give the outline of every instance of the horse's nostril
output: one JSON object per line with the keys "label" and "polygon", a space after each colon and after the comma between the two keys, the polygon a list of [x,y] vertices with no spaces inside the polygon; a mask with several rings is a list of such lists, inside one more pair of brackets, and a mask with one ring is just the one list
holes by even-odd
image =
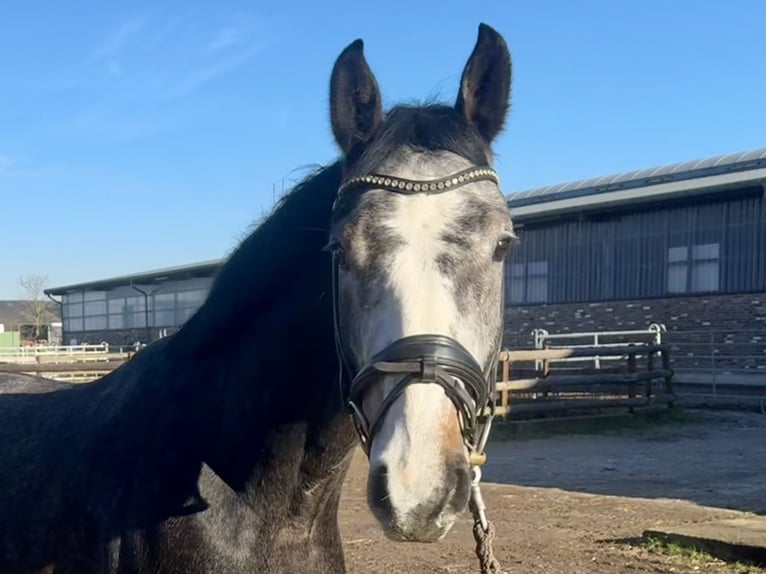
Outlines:
{"label": "horse's nostril", "polygon": [[454,491],[450,504],[453,511],[458,512],[462,512],[467,505],[470,494],[470,484],[471,480],[469,467],[463,459],[459,459],[450,464],[451,472],[455,480]]}
{"label": "horse's nostril", "polygon": [[388,470],[386,465],[382,464],[374,470],[370,479],[368,494],[370,504],[383,510],[390,509],[390,497],[388,491]]}

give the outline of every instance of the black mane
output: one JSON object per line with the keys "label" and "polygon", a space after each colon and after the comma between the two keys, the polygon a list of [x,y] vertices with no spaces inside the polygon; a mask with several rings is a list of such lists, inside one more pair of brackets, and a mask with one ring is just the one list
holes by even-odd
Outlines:
{"label": "black mane", "polygon": [[352,177],[376,171],[387,160],[403,148],[425,152],[446,151],[460,155],[479,167],[489,166],[491,154],[489,146],[476,129],[465,117],[452,106],[435,103],[420,105],[397,105],[389,111],[379,131],[363,152],[356,158],[349,158],[346,177]]}
{"label": "black mane", "polygon": [[[336,519],[338,495],[355,435],[342,406],[337,386],[338,364],[332,339],[331,258],[324,250],[331,208],[340,180],[339,162],[314,172],[295,187],[233,253],[218,274],[207,300],[178,333],[150,344],[127,363],[96,382],[68,387],[33,377],[0,376],[0,461],[0,571],[11,574],[38,570],[53,562],[63,574],[100,572],[121,554],[148,562],[161,548],[163,565],[174,571],[232,573],[242,571],[226,553],[222,554],[201,533],[227,516],[216,537],[226,541],[240,536],[261,541],[243,553],[257,571],[295,571],[299,564],[316,564],[335,572],[344,564]],[[321,523],[326,547],[284,545],[273,537],[282,530]],[[306,487],[316,492],[316,498],[299,500]],[[276,487],[259,489],[260,481]],[[154,572],[153,561],[143,567]]]}
{"label": "black mane", "polygon": [[[419,105],[397,105],[389,111],[379,131],[362,153],[358,155],[350,154],[343,166],[342,179],[378,172],[383,163],[404,150],[419,152],[435,152],[444,151],[453,153],[463,157],[478,167],[489,167],[491,158],[491,149],[475,127],[460,113],[454,107],[437,103]],[[338,201],[334,215],[338,220],[357,207],[359,195],[352,189],[345,193]]]}
{"label": "black mane", "polygon": [[[322,249],[327,241],[331,207],[341,180],[341,162],[337,161],[310,174],[279,200],[272,212],[237,248],[219,271],[206,300],[194,316],[185,324],[172,343],[170,348],[187,353],[215,353],[219,347],[227,345],[241,336],[243,330],[250,329],[248,317],[255,318],[274,305],[285,291],[285,285],[292,281],[301,281],[301,271],[308,259],[320,257],[325,259]],[[330,276],[329,258],[327,260],[327,281]],[[214,340],[209,339],[210,332],[218,334]]]}

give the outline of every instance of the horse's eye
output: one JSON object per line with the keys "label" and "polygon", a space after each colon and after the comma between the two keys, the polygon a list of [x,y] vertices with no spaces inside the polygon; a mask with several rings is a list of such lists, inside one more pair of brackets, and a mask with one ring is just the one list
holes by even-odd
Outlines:
{"label": "horse's eye", "polygon": [[345,251],[342,246],[338,245],[333,251],[335,259],[342,270],[347,268]]}
{"label": "horse's eye", "polygon": [[516,235],[508,234],[503,236],[497,241],[493,258],[496,261],[502,261],[505,257],[509,249],[516,241]]}
{"label": "horse's eye", "polygon": [[324,250],[332,253],[335,261],[341,269],[346,269],[346,261],[345,252],[340,242],[335,239],[331,239],[325,247]]}

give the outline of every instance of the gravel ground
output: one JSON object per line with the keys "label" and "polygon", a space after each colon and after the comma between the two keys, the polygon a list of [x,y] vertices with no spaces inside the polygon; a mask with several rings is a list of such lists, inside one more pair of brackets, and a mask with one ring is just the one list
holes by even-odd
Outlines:
{"label": "gravel ground", "polygon": [[[766,415],[709,411],[692,424],[658,425],[640,430],[494,442],[489,447],[489,462],[485,468],[483,493],[497,532],[494,551],[507,573],[563,573],[766,572],[766,569],[729,565],[700,556],[692,557],[646,548],[635,543],[645,529],[666,524],[679,524],[738,516],[744,513],[766,514]],[[386,540],[366,507],[365,491],[367,462],[361,453],[357,453],[344,488],[340,519],[349,573],[478,573],[478,561],[474,555],[470,519],[467,515],[444,540],[433,544],[397,543]]]}

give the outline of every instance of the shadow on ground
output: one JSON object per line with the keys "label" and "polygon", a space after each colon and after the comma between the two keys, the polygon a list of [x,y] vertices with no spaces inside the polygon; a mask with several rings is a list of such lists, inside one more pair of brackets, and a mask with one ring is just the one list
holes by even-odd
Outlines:
{"label": "shadow on ground", "polygon": [[526,439],[498,425],[488,448],[489,458],[483,472],[484,482],[551,488],[594,494],[649,498],[688,500],[701,505],[766,515],[766,424],[766,416],[752,413],[698,411],[671,422],[644,423],[621,429],[577,428],[578,434],[569,434],[559,426],[554,435]]}

